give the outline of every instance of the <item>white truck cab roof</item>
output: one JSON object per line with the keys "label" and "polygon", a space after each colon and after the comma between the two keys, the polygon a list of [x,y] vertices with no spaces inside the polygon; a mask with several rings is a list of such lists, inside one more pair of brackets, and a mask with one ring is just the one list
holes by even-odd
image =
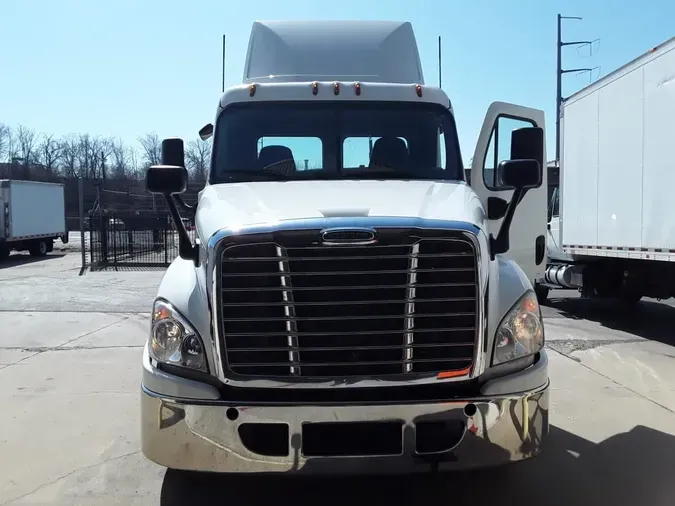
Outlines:
{"label": "white truck cab roof", "polygon": [[329,100],[333,101],[350,100],[436,103],[451,109],[450,100],[440,88],[425,85],[417,44],[410,22],[367,21],[257,21],[252,26],[242,83],[225,91],[220,102],[221,109],[232,103],[239,102],[308,100],[317,101]]}
{"label": "white truck cab roof", "polygon": [[257,21],[252,26],[242,83],[328,81],[349,81],[409,84],[425,84],[417,44],[410,22],[370,21]]}

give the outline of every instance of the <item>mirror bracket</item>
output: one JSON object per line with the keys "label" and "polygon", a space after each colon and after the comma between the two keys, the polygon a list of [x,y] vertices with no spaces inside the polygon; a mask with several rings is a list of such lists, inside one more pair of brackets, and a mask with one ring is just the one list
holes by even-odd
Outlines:
{"label": "mirror bracket", "polygon": [[514,190],[512,198],[508,205],[499,232],[495,238],[491,233],[489,237],[490,247],[490,259],[495,260],[496,255],[504,253],[508,251],[510,246],[509,238],[510,232],[510,228],[517,206],[528,190],[527,188],[519,188]]}
{"label": "mirror bracket", "polygon": [[176,204],[175,198],[167,194],[163,194],[178,233],[179,253],[180,258],[193,261],[195,267],[199,267],[199,251],[198,246],[192,243],[182,220]]}
{"label": "mirror bracket", "polygon": [[187,203],[183,200],[182,196],[178,195],[173,196],[178,205],[186,212],[190,214],[193,219],[196,215],[196,205],[191,205]]}
{"label": "mirror bracket", "polygon": [[499,197],[488,197],[487,206],[487,214],[489,220],[496,220],[500,219],[504,217],[508,208],[508,204],[507,201]]}

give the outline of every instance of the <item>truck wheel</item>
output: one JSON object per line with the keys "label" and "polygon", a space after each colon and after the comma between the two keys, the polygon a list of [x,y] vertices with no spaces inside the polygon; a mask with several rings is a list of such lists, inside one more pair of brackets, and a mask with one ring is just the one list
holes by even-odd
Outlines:
{"label": "truck wheel", "polygon": [[7,259],[10,255],[10,248],[5,245],[1,246],[0,247],[0,261]]}
{"label": "truck wheel", "polygon": [[618,296],[619,301],[621,305],[630,307],[635,305],[642,299],[642,295],[639,292],[631,290],[622,290]]}
{"label": "truck wheel", "polygon": [[544,304],[547,300],[547,298],[549,294],[550,288],[546,286],[544,286],[540,284],[535,284],[534,290],[538,300],[539,304]]}
{"label": "truck wheel", "polygon": [[32,244],[29,250],[30,255],[35,256],[44,256],[48,253],[49,249],[48,245],[46,240],[39,240]]}

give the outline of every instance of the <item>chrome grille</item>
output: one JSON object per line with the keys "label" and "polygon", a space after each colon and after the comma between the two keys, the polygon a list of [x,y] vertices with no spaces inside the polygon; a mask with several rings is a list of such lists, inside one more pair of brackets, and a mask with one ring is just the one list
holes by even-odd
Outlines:
{"label": "chrome grille", "polygon": [[221,276],[221,328],[224,341],[224,362],[233,374],[249,376],[332,377],[408,375],[444,373],[448,376],[467,374],[473,362],[477,321],[477,288],[476,255],[471,241],[458,231],[431,231],[386,229],[378,231],[378,241],[375,245],[327,247],[318,244],[319,231],[290,231],[278,234],[246,237],[247,243],[226,247],[222,253]]}

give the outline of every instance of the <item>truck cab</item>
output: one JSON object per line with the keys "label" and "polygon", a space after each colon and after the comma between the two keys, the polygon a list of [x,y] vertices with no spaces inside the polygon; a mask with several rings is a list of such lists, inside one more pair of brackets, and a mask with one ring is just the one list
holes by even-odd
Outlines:
{"label": "truck cab", "polygon": [[[467,185],[452,104],[443,90],[425,84],[414,34],[409,22],[274,22],[253,24],[242,83],[225,91],[218,104],[215,122],[199,131],[203,139],[213,139],[209,178],[194,207],[180,199],[188,184],[181,139],[164,139],[161,165],[148,169],[147,190],[165,196],[180,236],[180,255],[169,267],[158,289],[143,357],[141,416],[143,453],[152,461],[172,469],[227,472],[407,472],[492,466],[536,456],[548,431],[549,383],[542,316],[532,285],[543,276],[546,263],[546,187],[543,112],[498,101],[489,108],[474,151],[471,186]],[[196,240],[192,243],[180,218],[194,219]]]}

